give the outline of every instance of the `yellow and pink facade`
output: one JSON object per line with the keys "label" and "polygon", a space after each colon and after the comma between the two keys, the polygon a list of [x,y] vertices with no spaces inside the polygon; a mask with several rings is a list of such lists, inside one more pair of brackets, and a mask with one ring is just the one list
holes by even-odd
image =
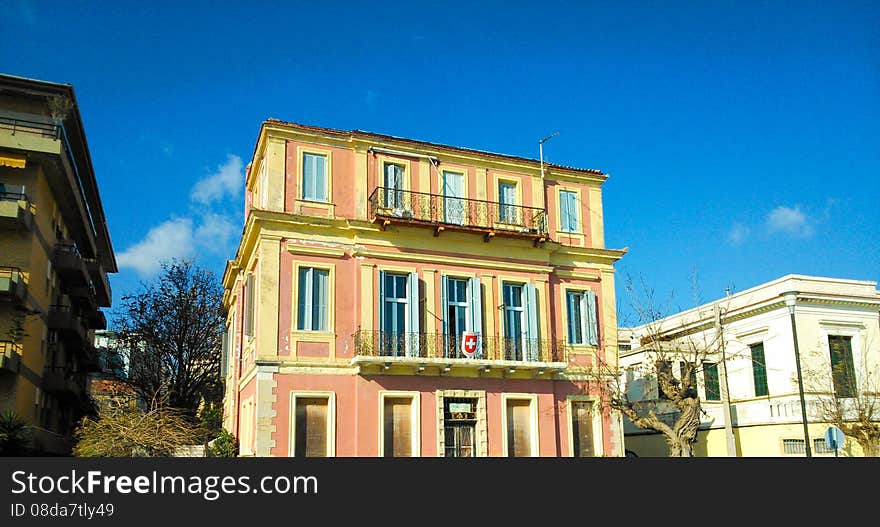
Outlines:
{"label": "yellow and pink facade", "polygon": [[246,176],[245,227],[235,259],[229,261],[223,278],[228,319],[224,358],[224,426],[239,438],[241,456],[622,456],[623,438],[620,418],[608,409],[589,380],[597,359],[617,363],[617,341],[613,265],[625,252],[604,248],[601,187],[608,176],[599,170],[565,167],[527,159],[358,131],[343,131],[269,120],[263,123]]}

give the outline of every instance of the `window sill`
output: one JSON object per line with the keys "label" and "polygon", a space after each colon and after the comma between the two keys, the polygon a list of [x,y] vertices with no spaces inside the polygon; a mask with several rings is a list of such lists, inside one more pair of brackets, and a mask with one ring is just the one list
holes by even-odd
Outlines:
{"label": "window sill", "polygon": [[305,204],[314,205],[332,206],[334,204],[328,200],[317,200],[304,198],[300,197],[301,198],[297,198],[297,201]]}

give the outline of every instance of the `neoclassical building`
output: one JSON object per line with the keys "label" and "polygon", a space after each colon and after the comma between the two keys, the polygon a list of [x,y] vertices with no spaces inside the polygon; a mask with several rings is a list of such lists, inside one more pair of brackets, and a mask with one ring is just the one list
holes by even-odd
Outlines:
{"label": "neoclassical building", "polygon": [[[880,419],[880,295],[875,282],[797,275],[786,276],[657,321],[655,327],[620,328],[620,365],[628,369],[627,388],[630,399],[657,400],[656,376],[649,374],[656,364],[649,345],[642,345],[643,338],[651,334],[723,345],[724,359],[717,345],[714,353],[708,355],[697,376],[698,390],[704,413],[694,451],[697,456],[805,456],[806,448],[800,386],[802,387],[811,455],[835,456],[822,439],[831,423],[827,422],[829,405],[838,400],[846,417],[860,407],[875,409],[874,419]],[[667,456],[666,442],[659,433],[638,429],[624,418],[626,450],[639,456]],[[838,455],[859,456],[863,454],[857,442],[848,438]],[[664,355],[674,376],[681,376],[672,354]],[[669,404],[661,401],[659,408],[668,408],[670,420],[675,417]],[[798,355],[800,362],[802,384],[798,380]],[[730,427],[726,426],[725,413],[730,415]]]}
{"label": "neoclassical building", "polygon": [[625,252],[604,248],[601,186],[609,176],[598,170],[567,167],[524,158],[365,132],[318,128],[269,119],[263,123],[246,174],[245,227],[235,258],[229,261],[223,278],[229,326],[224,355],[225,383],[224,426],[240,438],[242,456],[622,456],[622,421],[610,412],[587,381],[587,369],[598,359],[616,362],[617,342],[613,265]]}

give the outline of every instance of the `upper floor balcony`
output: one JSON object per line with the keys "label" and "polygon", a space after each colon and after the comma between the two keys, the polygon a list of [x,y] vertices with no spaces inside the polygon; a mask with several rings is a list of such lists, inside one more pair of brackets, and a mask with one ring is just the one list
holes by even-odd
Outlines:
{"label": "upper floor balcony", "polygon": [[0,183],[0,228],[21,229],[28,230],[32,228],[34,219],[34,208],[26,193],[24,185],[13,185],[4,183]]}
{"label": "upper floor balcony", "polygon": [[74,372],[70,368],[62,366],[45,368],[43,375],[43,388],[46,392],[50,392],[62,396],[67,396],[73,398],[78,398],[81,394],[85,392],[85,374],[78,372]]}
{"label": "upper floor balcony", "polygon": [[65,305],[51,305],[48,312],[47,323],[49,329],[58,331],[61,336],[67,340],[82,341],[86,339],[87,335],[83,320],[71,306]]}
{"label": "upper floor balcony", "polygon": [[497,235],[521,237],[533,239],[537,242],[547,240],[547,215],[545,210],[540,208],[437,194],[410,191],[387,187],[376,187],[369,198],[371,220],[382,222],[383,226],[395,223],[425,225],[433,228],[435,236],[445,230],[471,231],[483,234],[485,242]]}
{"label": "upper floor balcony", "polygon": [[27,297],[27,285],[24,280],[23,276],[19,269],[15,267],[0,267],[0,301],[10,301],[17,305],[21,305],[25,304]]}
{"label": "upper floor balcony", "polygon": [[85,259],[86,265],[88,271],[94,288],[96,301],[98,306],[107,307],[111,305],[112,294],[111,289],[106,272],[102,264],[97,259]]}
{"label": "upper floor balcony", "polygon": [[82,257],[75,243],[68,241],[59,241],[55,246],[52,257],[52,263],[59,276],[70,286],[81,286],[89,283],[89,277],[85,262]]}
{"label": "upper floor balcony", "polygon": [[9,341],[0,341],[0,374],[8,373],[15,374],[19,372],[21,361],[21,345],[17,343]]}
{"label": "upper floor balcony", "polygon": [[[419,373],[432,366],[446,374],[452,370],[476,370],[488,373],[494,370],[509,373],[526,371],[538,376],[548,373],[554,373],[567,369],[567,350],[564,342],[554,339],[540,339],[512,338],[478,335],[471,345],[456,336],[443,334],[405,333],[391,333],[373,330],[359,330],[353,335],[354,353],[353,364],[364,366],[377,366],[384,370],[390,369],[393,365],[412,366]],[[467,345],[470,349],[469,356],[464,351]]]}

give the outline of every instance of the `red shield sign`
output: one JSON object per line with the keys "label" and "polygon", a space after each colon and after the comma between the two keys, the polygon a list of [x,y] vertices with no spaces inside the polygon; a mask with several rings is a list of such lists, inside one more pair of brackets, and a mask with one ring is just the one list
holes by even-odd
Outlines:
{"label": "red shield sign", "polygon": [[473,332],[463,332],[462,337],[461,352],[468,358],[473,358],[477,354],[478,348],[478,343],[477,334]]}

